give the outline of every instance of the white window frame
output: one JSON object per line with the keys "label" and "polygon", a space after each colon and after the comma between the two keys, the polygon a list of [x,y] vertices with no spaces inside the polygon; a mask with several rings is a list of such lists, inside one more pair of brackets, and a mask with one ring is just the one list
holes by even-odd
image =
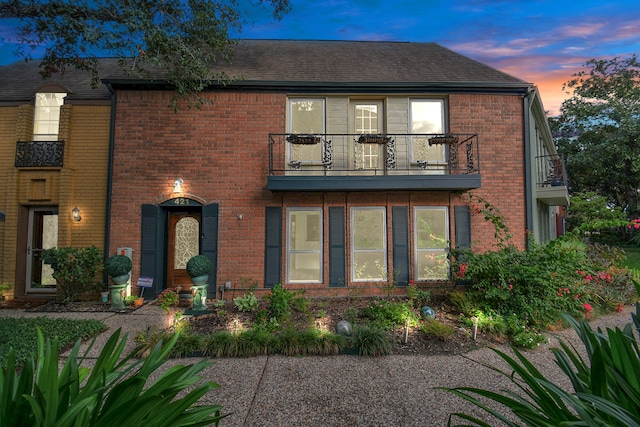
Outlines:
{"label": "white window frame", "polygon": [[[350,207],[350,249],[351,263],[350,261],[351,279],[354,282],[384,282],[389,280],[388,266],[387,261],[388,246],[387,243],[387,215],[385,207]],[[382,221],[383,231],[382,229],[383,244],[383,248],[369,249],[356,249],[355,240],[355,221],[357,212],[366,210],[376,210],[382,212]],[[382,272],[381,277],[369,277],[361,278],[357,277],[356,254],[361,253],[374,253],[376,252],[382,252],[382,267],[384,271]]]}
{"label": "white window frame", "polygon": [[[303,97],[290,97],[287,101],[287,133],[293,133],[293,112],[292,110],[294,102],[322,102],[322,123],[320,131],[310,131],[298,132],[302,134],[325,134],[326,124],[326,102],[325,98]],[[323,165],[324,147],[321,140],[320,145],[321,149],[319,158],[311,160],[297,160],[304,165]],[[288,162],[294,161],[293,154],[290,144],[287,144],[287,156]]]}
{"label": "white window frame", "polygon": [[[287,215],[286,266],[287,283],[323,283],[323,250],[324,246],[323,231],[323,212],[321,207],[311,207],[297,208],[287,208]],[[292,214],[301,212],[317,212],[319,215],[319,241],[317,249],[295,250],[291,248],[291,238],[292,224],[291,222]],[[291,256],[295,254],[317,254],[319,261],[319,265],[318,280],[295,280],[291,279]]]}
{"label": "white window frame", "polygon": [[[441,98],[409,98],[409,134],[443,134],[447,132],[446,127],[446,106],[445,99]],[[434,129],[416,129],[414,125],[414,103],[424,103],[439,103],[441,107],[441,118],[440,116],[441,124]],[[438,164],[445,164],[446,160],[446,147],[442,146],[442,153],[440,158],[436,160],[421,159],[416,157],[414,147],[416,138],[425,138],[423,137],[417,137],[411,136],[411,159],[412,163],[417,163],[418,159],[423,161],[427,160],[431,163]]]}
{"label": "white window frame", "polygon": [[[419,259],[422,255],[432,253],[436,256],[448,256],[450,226],[449,209],[445,206],[415,206],[413,214],[414,230],[414,242],[413,246],[414,252],[414,281],[444,281],[450,279],[450,266],[447,260],[446,276],[440,277],[428,277],[421,275]],[[418,247],[419,241],[419,225],[418,218],[420,211],[438,210],[443,212],[445,221],[444,240],[443,246],[436,246]]]}
{"label": "white window frame", "polygon": [[[35,97],[34,108],[33,124],[32,141],[57,141],[59,137],[60,119],[60,112],[61,108],[64,104],[64,99],[68,93],[60,92],[38,92]],[[44,125],[51,130],[55,129],[55,133],[36,133],[36,129]],[[47,102],[42,102],[44,100]]]}

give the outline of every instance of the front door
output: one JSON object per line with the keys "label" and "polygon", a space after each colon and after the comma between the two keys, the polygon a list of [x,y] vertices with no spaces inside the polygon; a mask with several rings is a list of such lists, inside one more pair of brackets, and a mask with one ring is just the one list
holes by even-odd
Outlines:
{"label": "front door", "polygon": [[191,285],[190,278],[186,270],[186,265],[190,258],[200,253],[201,215],[199,212],[177,211],[169,211],[169,226],[167,254],[167,287],[172,288],[179,287],[183,290],[190,289]]}
{"label": "front door", "polygon": [[43,263],[41,258],[41,254],[44,249],[49,249],[58,246],[58,212],[57,207],[34,207],[29,209],[29,223],[28,234],[26,284],[25,288],[27,293],[48,293],[55,292],[56,284],[51,266]]}

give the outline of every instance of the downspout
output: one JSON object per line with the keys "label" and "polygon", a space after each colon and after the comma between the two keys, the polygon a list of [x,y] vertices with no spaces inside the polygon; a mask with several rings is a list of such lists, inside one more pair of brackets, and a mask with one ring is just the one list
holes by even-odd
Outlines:
{"label": "downspout", "polygon": [[532,163],[530,130],[531,128],[530,111],[532,103],[530,99],[531,95],[536,93],[535,87],[529,89],[523,100],[523,105],[524,109],[523,113],[524,133],[524,147],[525,153],[524,160],[525,182],[525,205],[526,233],[525,248],[529,249],[530,240],[528,237],[528,232],[532,232],[534,227],[533,220],[533,192],[531,182]]}
{"label": "downspout", "polygon": [[[106,85],[110,93],[111,101],[109,142],[107,179],[106,200],[105,229],[104,252],[104,261],[106,262],[109,256],[110,240],[110,232],[112,187],[113,164],[115,137],[115,122],[116,100],[116,94],[110,82],[105,82]],[[103,282],[106,288],[109,282],[106,272],[103,272]]]}

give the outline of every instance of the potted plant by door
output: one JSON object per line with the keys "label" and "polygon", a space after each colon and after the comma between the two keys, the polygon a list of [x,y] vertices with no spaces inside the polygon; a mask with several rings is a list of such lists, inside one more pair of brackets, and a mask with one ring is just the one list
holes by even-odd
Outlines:
{"label": "potted plant by door", "polygon": [[129,274],[132,268],[132,263],[131,259],[123,255],[114,255],[105,262],[104,271],[110,276],[113,283],[109,288],[111,293],[111,310],[115,311],[124,310],[125,308],[125,296],[127,283],[129,279]]}
{"label": "potted plant by door", "polygon": [[210,259],[203,255],[196,255],[187,261],[186,269],[191,279],[192,284],[193,302],[193,310],[204,310],[207,308],[206,304],[208,275],[212,267],[212,263]]}

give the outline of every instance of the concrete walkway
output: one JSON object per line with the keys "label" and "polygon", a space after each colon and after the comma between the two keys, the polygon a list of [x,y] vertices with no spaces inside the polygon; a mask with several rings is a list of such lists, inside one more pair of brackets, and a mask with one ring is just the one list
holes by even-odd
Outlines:
{"label": "concrete walkway", "polygon": [[[446,426],[450,412],[459,411],[477,415],[484,415],[472,406],[437,387],[473,386],[497,389],[512,387],[503,377],[479,363],[501,366],[501,361],[490,349],[479,349],[463,355],[451,356],[392,356],[369,358],[354,356],[300,357],[267,356],[242,359],[216,359],[213,366],[203,371],[205,378],[221,385],[203,399],[207,402],[224,405],[223,412],[232,414],[221,422],[220,426]],[[0,310],[0,316],[25,317],[43,316],[77,318],[94,318],[104,321],[109,329],[101,335],[94,351],[96,356],[102,344],[119,326],[129,334],[128,348],[134,348],[132,340],[135,334],[150,327],[162,327],[165,321],[164,312],[157,306],[148,304],[130,314],[110,313],[56,313],[26,312],[22,310]],[[568,385],[555,365],[549,347],[556,345],[553,341],[549,344],[527,352],[529,358],[536,366],[561,385]],[[630,314],[636,308],[627,306],[624,311],[601,317],[593,322],[594,327],[622,327],[631,320]],[[169,361],[166,366],[193,363],[200,359],[183,358]],[[574,331],[563,331],[560,335],[567,340],[576,341]]]}

